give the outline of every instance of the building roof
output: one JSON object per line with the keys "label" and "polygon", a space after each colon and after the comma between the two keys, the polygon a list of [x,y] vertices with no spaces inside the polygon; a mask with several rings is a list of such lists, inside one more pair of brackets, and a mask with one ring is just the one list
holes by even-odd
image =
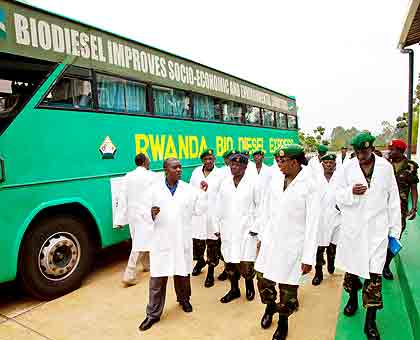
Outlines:
{"label": "building roof", "polygon": [[398,44],[398,48],[402,49],[403,48],[416,44],[420,42],[420,0],[412,0],[409,7],[405,20]]}

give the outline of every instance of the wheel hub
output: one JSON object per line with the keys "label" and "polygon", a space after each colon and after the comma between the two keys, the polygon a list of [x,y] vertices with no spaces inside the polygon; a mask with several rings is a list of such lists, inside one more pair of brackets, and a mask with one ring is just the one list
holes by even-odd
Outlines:
{"label": "wheel hub", "polygon": [[77,240],[71,233],[57,233],[51,236],[45,241],[40,250],[38,262],[40,271],[47,279],[57,281],[63,280],[72,274],[76,268],[80,260],[81,251],[79,242]]}

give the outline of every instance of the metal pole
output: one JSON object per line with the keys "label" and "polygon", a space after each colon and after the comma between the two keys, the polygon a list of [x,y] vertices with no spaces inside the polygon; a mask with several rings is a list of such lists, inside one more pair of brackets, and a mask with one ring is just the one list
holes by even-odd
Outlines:
{"label": "metal pole", "polygon": [[407,155],[408,159],[411,159],[412,139],[412,132],[413,110],[413,87],[414,65],[414,51],[411,49],[401,49],[401,53],[408,54],[409,54],[409,82],[408,105],[408,148]]}

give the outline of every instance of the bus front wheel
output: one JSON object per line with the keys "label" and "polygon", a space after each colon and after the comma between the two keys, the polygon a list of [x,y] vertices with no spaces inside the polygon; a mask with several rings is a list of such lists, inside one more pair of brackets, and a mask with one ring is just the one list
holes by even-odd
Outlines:
{"label": "bus front wheel", "polygon": [[21,251],[19,265],[19,280],[24,290],[31,295],[42,300],[50,300],[68,293],[80,287],[83,277],[90,271],[94,257],[94,248],[91,236],[83,222],[74,216],[64,215],[44,218],[31,227],[24,239]]}

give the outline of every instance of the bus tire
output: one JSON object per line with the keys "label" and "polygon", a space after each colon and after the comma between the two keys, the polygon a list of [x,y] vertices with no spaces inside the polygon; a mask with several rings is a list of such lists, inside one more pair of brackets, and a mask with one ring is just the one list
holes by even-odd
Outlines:
{"label": "bus tire", "polygon": [[19,270],[18,277],[23,289],[30,295],[42,300],[51,300],[79,288],[85,275],[91,270],[95,253],[94,243],[86,225],[76,217],[68,215],[46,217],[36,222],[25,235],[21,249],[19,261]]}

